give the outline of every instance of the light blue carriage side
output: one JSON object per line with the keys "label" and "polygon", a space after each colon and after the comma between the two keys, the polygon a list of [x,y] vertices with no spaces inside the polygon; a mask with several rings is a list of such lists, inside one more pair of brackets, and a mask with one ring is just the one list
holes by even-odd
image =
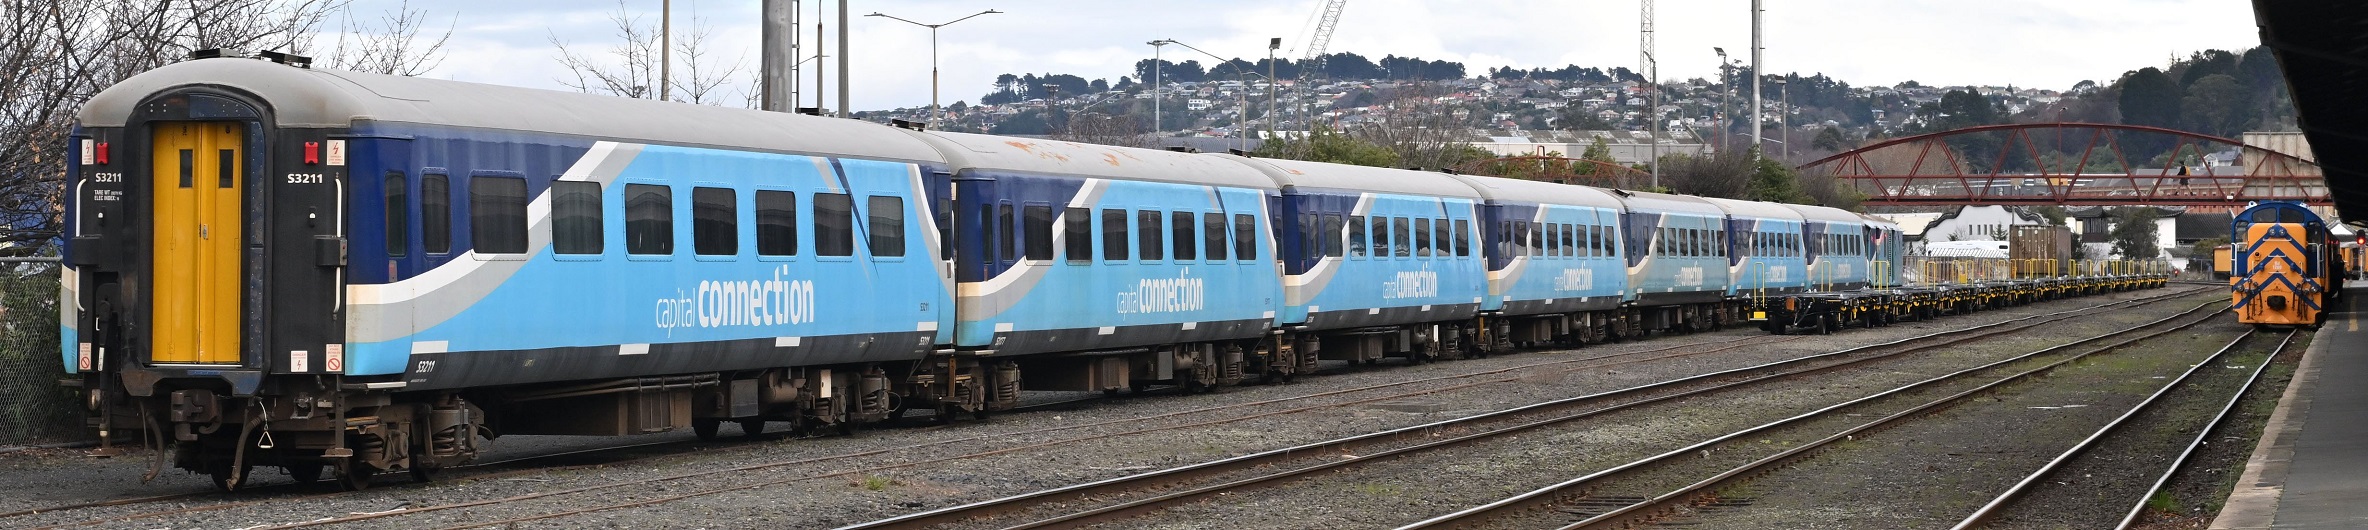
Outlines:
{"label": "light blue carriage side", "polygon": [[[1281,185],[1281,207],[1275,215],[1283,250],[1284,323],[1318,330],[1460,320],[1476,315],[1485,293],[1484,268],[1476,219],[1479,194],[1467,185],[1443,173],[1216,155],[1254,167]],[[1399,236],[1390,238],[1392,251],[1385,256],[1368,248],[1368,256],[1355,256],[1348,219],[1364,217],[1368,241],[1378,242],[1382,227]],[[1419,244],[1428,241],[1434,250],[1426,255]],[[1459,240],[1464,252],[1455,252]]]}
{"label": "light blue carriage side", "polygon": [[1487,201],[1482,232],[1488,234],[1488,296],[1481,309],[1512,315],[1557,313],[1617,308],[1627,291],[1618,227],[1624,205],[1608,191],[1589,187],[1481,176],[1455,176],[1480,192]]}
{"label": "light blue carriage side", "polygon": [[1615,192],[1625,206],[1627,219],[1623,226],[1630,251],[1626,258],[1630,302],[1640,306],[1653,306],[1708,303],[1722,301],[1732,282],[1723,249],[1725,211],[1697,197],[1621,190]]}
{"label": "light blue carriage side", "polygon": [[1849,211],[1823,206],[1786,204],[1785,207],[1800,213],[1806,221],[1807,251],[1810,289],[1820,291],[1840,291],[1862,288],[1868,285],[1869,259],[1865,219]]}
{"label": "light blue carriage side", "polygon": [[[957,198],[958,348],[995,350],[998,355],[1107,349],[1259,337],[1274,327],[1282,298],[1266,208],[1277,186],[1260,172],[1223,158],[1158,150],[956,133],[914,133],[937,148],[953,166]],[[1179,234],[1191,236],[1192,259],[1177,258]],[[1089,241],[1071,242],[1068,228],[1082,221]],[[1143,215],[1149,213],[1160,230],[1146,234]],[[1006,215],[1026,217],[1033,209],[1050,218],[1003,220]],[[1013,230],[1011,254],[1002,246],[1006,229]],[[1111,231],[1121,234],[1112,260]],[[1145,244],[1158,246],[1158,258],[1149,258]],[[1249,256],[1236,252],[1244,242],[1252,248]],[[1185,227],[1176,224],[1179,214],[1192,220]]]}
{"label": "light blue carriage side", "polygon": [[1871,244],[1870,281],[1874,287],[1883,288],[1898,287],[1902,285],[1903,250],[1904,242],[1901,229],[1894,221],[1862,213],[1858,216],[1866,223],[1873,238]]}
{"label": "light blue carriage side", "polygon": [[1775,203],[1704,197],[1706,201],[1721,208],[1727,215],[1729,266],[1733,280],[1728,296],[1755,296],[1799,292],[1807,285],[1808,277],[1805,259],[1793,246],[1792,242],[1801,232],[1804,217],[1796,211]]}

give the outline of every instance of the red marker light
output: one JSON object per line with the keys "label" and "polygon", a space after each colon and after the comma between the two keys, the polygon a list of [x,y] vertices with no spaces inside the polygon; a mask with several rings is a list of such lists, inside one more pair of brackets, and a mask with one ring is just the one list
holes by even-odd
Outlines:
{"label": "red marker light", "polygon": [[304,142],[303,147],[303,163],[309,165],[315,165],[319,163],[319,142]]}
{"label": "red marker light", "polygon": [[109,163],[109,144],[105,142],[100,142],[95,145],[94,154],[95,162],[100,165],[105,165]]}

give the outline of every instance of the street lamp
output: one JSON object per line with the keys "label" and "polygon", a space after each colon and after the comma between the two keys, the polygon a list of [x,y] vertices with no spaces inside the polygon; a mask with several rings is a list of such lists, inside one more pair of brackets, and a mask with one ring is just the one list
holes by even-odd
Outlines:
{"label": "street lamp", "polygon": [[1789,84],[1787,78],[1779,78],[1772,81],[1780,88],[1780,105],[1779,116],[1780,144],[1779,159],[1789,161],[1789,125],[1788,118],[1791,110],[1789,106]]}
{"label": "street lamp", "polygon": [[868,17],[882,17],[904,22],[928,28],[931,36],[932,88],[932,101],[930,115],[928,123],[931,128],[935,128],[935,122],[938,118],[940,112],[938,102],[939,95],[938,84],[939,74],[937,44],[937,29],[972,18],[987,14],[998,14],[1003,12],[992,9],[984,11],[947,22],[936,24],[927,24],[877,12],[866,15]]}
{"label": "street lamp", "polygon": [[1159,39],[1146,42],[1155,47],[1154,69],[1155,73],[1151,86],[1154,103],[1154,122],[1151,127],[1155,139],[1163,130],[1163,124],[1161,116],[1161,101],[1164,97],[1161,76],[1161,69],[1163,62],[1160,54],[1164,46],[1174,41],[1166,39]]}
{"label": "street lamp", "polygon": [[[1237,130],[1242,130],[1242,150],[1247,150],[1247,134],[1243,123],[1247,118],[1247,85],[1243,82],[1243,89],[1239,91],[1241,102],[1236,126]],[[1230,61],[1185,43],[1172,39],[1162,39],[1165,43],[1179,45],[1203,54],[1222,64],[1230,64]],[[1236,67],[1237,81],[1243,80],[1241,76],[1245,73],[1249,75],[1261,75],[1255,72],[1245,72]],[[1260,76],[1267,80],[1271,87],[1275,82],[1273,78],[1268,76]],[[1279,40],[1274,42],[1279,44]]]}
{"label": "street lamp", "polygon": [[1721,85],[1722,93],[1721,105],[1717,114],[1719,128],[1720,150],[1732,149],[1728,142],[1728,130],[1730,126],[1726,113],[1730,111],[1730,100],[1729,96],[1732,92],[1732,78],[1727,55],[1722,47],[1714,47],[1714,51],[1719,58],[1721,65]]}

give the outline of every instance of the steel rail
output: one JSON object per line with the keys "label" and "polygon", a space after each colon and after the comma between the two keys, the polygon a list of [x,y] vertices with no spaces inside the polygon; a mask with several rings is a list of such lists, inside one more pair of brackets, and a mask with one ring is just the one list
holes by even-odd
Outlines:
{"label": "steel rail", "polygon": [[2233,394],[2228,402],[2198,433],[2178,456],[2166,467],[2164,472],[2138,499],[2124,518],[2116,525],[2115,530],[2125,530],[2134,526],[2151,498],[2160,491],[2206,442],[2209,438],[2242,403],[2244,397],[2266,372],[2275,359],[2289,348],[2298,332],[2290,332]]}
{"label": "steel rail", "polygon": [[[1555,496],[1622,474],[1688,455],[1734,440],[1786,425],[1817,418],[1839,410],[2011,363],[2156,326],[2194,313],[2219,301],[2211,301],[2180,313],[2130,328],[2078,340],[1925,380],[1724,435],[1503,499],[1399,527],[1401,530],[1465,525],[1521,507],[1548,501]],[[1893,415],[1830,437],[1806,444],[1680,489],[1602,514],[1565,528],[1577,528],[1678,501],[1693,493],[1765,466],[1888,422],[1980,390],[1977,389]],[[2156,336],[2192,326],[2193,322],[2147,335]],[[2094,350],[2102,351],[2126,345],[2138,338]]]}
{"label": "steel rail", "polygon": [[[1454,426],[1475,424],[1525,413],[1573,406],[1777,368],[1974,331],[1988,331],[1980,336],[1998,335],[2072,318],[2067,316],[2113,305],[2146,303],[2195,294],[2191,291],[2168,295],[2122,301],[2073,310],[2031,316],[1739,368],[1719,371],[1435,422],[1324,441],[1006,497],[840,527],[845,530],[928,527],[1049,502],[1104,494],[1284,461],[1312,453],[1328,452],[1396,439],[1409,435],[1426,436]],[[1865,362],[1948,345],[1944,343],[1914,347],[1855,361],[1792,372],[1760,376],[1673,395],[1658,397],[1426,443],[1347,460],[1341,460],[1234,482],[1191,489],[1020,525],[1014,528],[1075,524],[1085,520],[1145,511],[1158,506],[1281,479],[1514,433],[1630,408]],[[2001,330],[1990,329],[2053,316],[2058,318]]]}

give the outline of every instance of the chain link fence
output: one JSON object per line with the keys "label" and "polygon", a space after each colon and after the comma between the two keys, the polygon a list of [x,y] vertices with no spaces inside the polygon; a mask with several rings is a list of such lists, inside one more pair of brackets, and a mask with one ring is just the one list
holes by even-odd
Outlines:
{"label": "chain link fence", "polygon": [[58,298],[60,285],[59,270],[55,263],[17,263],[0,266],[0,354],[0,446],[56,442],[86,438],[74,392],[58,385],[64,375],[61,358]]}

